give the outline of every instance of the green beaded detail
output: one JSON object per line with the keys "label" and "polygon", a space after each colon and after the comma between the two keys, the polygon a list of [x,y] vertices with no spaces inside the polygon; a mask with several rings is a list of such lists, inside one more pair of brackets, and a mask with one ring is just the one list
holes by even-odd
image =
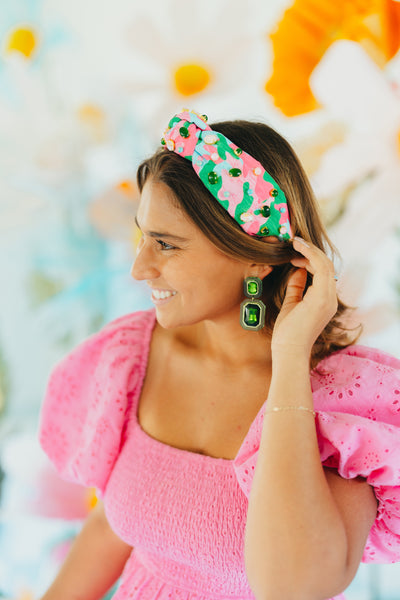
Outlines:
{"label": "green beaded detail", "polygon": [[241,303],[240,312],[240,323],[243,328],[248,330],[257,331],[263,328],[265,324],[265,306],[263,302],[259,300],[246,300]]}
{"label": "green beaded detail", "polygon": [[162,138],[161,141],[161,145],[165,146],[166,144],[166,142],[164,138]]}
{"label": "green beaded detail", "polygon": [[[273,235],[285,240],[290,238],[291,232],[288,209],[285,195],[271,175],[263,168],[261,164],[222,134],[211,129],[207,123],[207,115],[201,115],[185,108],[182,113],[172,118],[161,142],[163,147],[175,152],[186,159],[191,161],[198,177],[219,203],[242,228],[249,235],[264,237]],[[229,185],[229,177],[234,178]],[[249,289],[254,292],[253,285]]]}
{"label": "green beaded detail", "polygon": [[219,178],[219,177],[216,172],[211,171],[208,175],[208,182],[213,185],[217,183]]}
{"label": "green beaded detail", "polygon": [[257,283],[253,281],[254,282],[249,282],[248,287],[248,291],[250,295],[254,295],[257,293],[258,289]]}
{"label": "green beaded detail", "polygon": [[253,298],[257,298],[261,296],[262,292],[262,280],[259,278],[254,276],[252,277],[247,277],[244,281],[243,287],[245,296]]}
{"label": "green beaded detail", "polygon": [[250,326],[254,326],[258,324],[259,322],[260,312],[260,308],[256,305],[249,305],[245,307],[245,311],[244,320],[246,324]]}
{"label": "green beaded detail", "polygon": [[175,124],[175,123],[179,123],[181,119],[180,118],[178,115],[176,115],[170,119],[168,126],[168,130],[172,129]]}
{"label": "green beaded detail", "polygon": [[188,128],[184,127],[181,127],[179,130],[180,135],[184,138],[188,138],[190,135]]}
{"label": "green beaded detail", "polygon": [[270,215],[270,207],[268,206],[263,206],[260,212],[261,212],[261,215],[265,217],[269,217]]}

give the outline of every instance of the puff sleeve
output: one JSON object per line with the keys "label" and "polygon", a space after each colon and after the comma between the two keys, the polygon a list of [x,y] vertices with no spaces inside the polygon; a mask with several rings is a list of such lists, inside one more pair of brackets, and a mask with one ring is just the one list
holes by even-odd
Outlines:
{"label": "puff sleeve", "polygon": [[62,478],[82,485],[96,487],[101,497],[124,439],[124,426],[130,409],[139,394],[144,375],[151,334],[154,323],[153,311],[141,311],[117,319],[83,342],[57,365],[51,373],[41,411],[39,426],[39,442]]}
{"label": "puff sleeve", "polygon": [[[343,478],[349,479],[361,476],[372,486],[379,504],[377,516],[369,534],[362,560],[364,562],[396,562],[400,560],[400,361],[386,353],[361,346],[351,346],[324,359],[312,373],[311,380],[316,417],[316,425],[321,461],[324,466],[335,468]],[[249,497],[261,436],[265,404],[252,425],[234,461],[234,466],[238,482],[245,494]]]}

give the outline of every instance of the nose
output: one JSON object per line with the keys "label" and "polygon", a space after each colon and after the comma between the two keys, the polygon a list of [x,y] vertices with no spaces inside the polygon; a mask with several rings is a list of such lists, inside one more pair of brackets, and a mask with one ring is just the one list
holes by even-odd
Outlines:
{"label": "nose", "polygon": [[153,253],[144,241],[142,236],[137,247],[136,256],[131,268],[131,276],[137,280],[150,280],[157,279],[160,274],[159,270],[157,267],[156,260]]}

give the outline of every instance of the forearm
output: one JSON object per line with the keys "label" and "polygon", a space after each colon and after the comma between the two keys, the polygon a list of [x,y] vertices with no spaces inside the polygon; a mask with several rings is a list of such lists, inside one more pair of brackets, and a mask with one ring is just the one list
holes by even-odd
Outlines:
{"label": "forearm", "polygon": [[[245,554],[247,575],[255,593],[261,598],[269,598],[322,600],[330,595],[329,582],[336,581],[340,587],[347,551],[345,529],[337,506],[332,496],[321,464],[313,415],[309,412],[300,410],[266,412],[258,457],[249,504],[245,543]],[[277,356],[273,364],[273,373],[266,407],[301,406],[313,408],[309,374],[308,356],[281,357]]]}
{"label": "forearm", "polygon": [[74,543],[61,569],[52,585],[40,600],[100,600],[110,588],[118,579],[131,552],[132,548],[116,536],[107,522],[102,505],[100,503],[91,513]]}

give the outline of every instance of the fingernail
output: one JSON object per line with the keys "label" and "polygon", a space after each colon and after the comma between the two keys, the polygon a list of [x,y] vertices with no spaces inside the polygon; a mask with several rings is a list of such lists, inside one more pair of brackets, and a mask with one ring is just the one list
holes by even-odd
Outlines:
{"label": "fingernail", "polygon": [[303,244],[307,247],[310,248],[310,245],[302,238],[298,236],[295,236],[293,239],[298,241]]}

